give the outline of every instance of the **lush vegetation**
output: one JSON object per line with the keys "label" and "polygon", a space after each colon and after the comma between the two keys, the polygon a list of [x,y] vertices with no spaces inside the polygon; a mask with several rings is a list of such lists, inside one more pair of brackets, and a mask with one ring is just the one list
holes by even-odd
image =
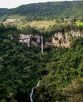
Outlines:
{"label": "lush vegetation", "polygon": [[77,26],[79,26],[83,27],[83,22],[78,21],[76,22]]}
{"label": "lush vegetation", "polygon": [[[79,102],[77,101],[82,102],[83,100],[82,96],[83,92],[82,94],[83,88],[83,72],[82,74],[83,66],[83,46],[82,48],[83,39],[79,38],[80,39],[75,39],[75,41],[73,43],[72,47],[69,49],[56,48],[52,49],[48,52],[49,58],[49,62],[47,63],[45,68],[48,73],[47,75],[42,78],[42,82],[40,87],[36,94],[38,94],[34,97],[37,97],[38,101],[36,102],[48,102],[50,100],[52,102],[58,101],[63,102],[61,101],[72,102]],[[35,98],[34,99],[35,101]]]}
{"label": "lush vegetation", "polygon": [[[79,102],[77,101],[83,102],[83,55],[83,38],[77,38],[73,39],[72,43],[70,48],[50,48],[44,49],[44,54],[42,55],[39,48],[33,47],[35,46],[29,47],[28,47],[24,44],[19,43],[18,39],[19,35],[17,35],[21,32],[26,33],[36,34],[36,33],[45,35],[45,38],[49,37],[50,35],[51,34],[56,31],[66,31],[72,29],[76,29],[80,28],[74,25],[61,25],[60,27],[60,25],[56,27],[54,26],[50,29],[48,29],[48,31],[41,30],[29,27],[29,25],[27,28],[23,28],[20,30],[17,29],[16,26],[13,27],[9,25],[8,26],[4,26],[2,23],[0,26],[0,102],[9,102],[13,101],[16,102],[16,100],[19,102],[29,102],[29,97],[32,87],[36,85],[39,80],[40,80],[40,84],[39,88],[35,89],[34,98],[34,102],[54,102],[58,101],[63,102],[61,101],[68,102]],[[10,35],[13,34],[14,39],[11,40],[11,37],[8,35]]]}
{"label": "lush vegetation", "polygon": [[53,2],[43,3],[33,4],[23,5],[19,7],[12,9],[2,11],[4,10],[0,9],[1,12],[0,15],[2,14],[7,15],[7,17],[12,15],[13,17],[14,15],[21,16],[26,16],[26,19],[29,20],[40,20],[45,19],[45,20],[49,19],[62,18],[66,17],[67,18],[75,17],[78,18],[82,18],[83,16],[83,1],[65,1],[63,2]]}

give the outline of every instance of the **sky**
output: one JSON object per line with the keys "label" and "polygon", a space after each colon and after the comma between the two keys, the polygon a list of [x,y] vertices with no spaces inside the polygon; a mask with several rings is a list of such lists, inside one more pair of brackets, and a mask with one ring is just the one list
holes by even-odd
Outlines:
{"label": "sky", "polygon": [[[63,0],[0,0],[0,8],[14,8],[24,4],[36,3],[43,2],[48,2],[51,1],[49,2],[54,1],[65,1]],[[72,1],[70,0],[64,0],[67,1]]]}

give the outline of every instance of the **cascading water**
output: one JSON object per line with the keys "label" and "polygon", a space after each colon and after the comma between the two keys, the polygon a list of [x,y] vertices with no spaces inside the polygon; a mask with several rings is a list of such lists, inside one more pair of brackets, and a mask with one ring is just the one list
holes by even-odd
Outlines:
{"label": "cascading water", "polygon": [[43,55],[44,50],[43,52],[44,49],[42,48],[44,47],[43,44],[43,36],[41,36],[41,52]]}
{"label": "cascading water", "polygon": [[34,89],[38,87],[39,87],[40,83],[40,81],[38,81],[37,85],[32,88],[30,95],[30,102],[33,102],[33,97]]}

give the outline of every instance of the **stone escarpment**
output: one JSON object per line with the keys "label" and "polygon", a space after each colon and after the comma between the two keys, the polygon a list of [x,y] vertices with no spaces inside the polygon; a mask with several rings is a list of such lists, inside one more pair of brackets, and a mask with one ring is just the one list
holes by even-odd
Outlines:
{"label": "stone escarpment", "polygon": [[28,46],[33,45],[37,47],[40,45],[41,41],[41,36],[37,35],[33,35],[29,34],[31,35],[25,34],[27,35],[23,34],[20,34],[19,42],[20,41],[22,43],[24,43],[28,45]]}
{"label": "stone escarpment", "polygon": [[[43,37],[43,47],[46,48],[50,46],[53,47],[66,47],[66,48],[70,47],[71,39],[72,38],[74,38],[83,37],[83,30],[79,31],[81,30],[70,30],[72,31],[64,32],[58,32],[54,33],[52,36],[51,35],[48,41],[44,39],[44,38],[45,37],[38,34],[34,35],[30,34],[22,34],[24,33],[20,34],[19,38],[19,42],[26,44],[30,47],[32,45],[34,45],[36,47],[41,47],[42,43],[42,37]],[[13,37],[10,38],[13,39]]]}
{"label": "stone escarpment", "polygon": [[75,37],[73,38],[78,37],[83,37],[83,31],[77,30],[79,31],[70,30],[72,31],[61,33],[63,32],[58,32],[53,35],[52,38],[52,45],[55,47],[67,47],[65,48],[70,47],[71,37]]}
{"label": "stone escarpment", "polygon": [[41,48],[41,52],[43,55],[43,51],[44,45],[43,36],[35,35],[33,35],[29,34],[31,35],[20,34],[19,42],[20,41],[22,43],[24,43],[28,45],[29,47],[33,45],[37,47]]}

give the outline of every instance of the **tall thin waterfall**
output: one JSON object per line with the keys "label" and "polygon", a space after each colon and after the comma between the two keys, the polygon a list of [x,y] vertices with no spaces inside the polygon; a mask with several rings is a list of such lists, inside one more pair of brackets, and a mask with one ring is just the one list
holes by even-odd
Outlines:
{"label": "tall thin waterfall", "polygon": [[33,102],[33,97],[34,87],[33,87],[30,94],[30,102]]}
{"label": "tall thin waterfall", "polygon": [[41,52],[43,55],[43,36],[41,36]]}
{"label": "tall thin waterfall", "polygon": [[32,88],[30,95],[30,102],[33,102],[33,98],[34,90],[35,88],[39,87],[40,83],[40,81],[38,81],[37,85]]}
{"label": "tall thin waterfall", "polygon": [[28,38],[28,47],[30,47],[31,37],[31,35],[29,35]]}

